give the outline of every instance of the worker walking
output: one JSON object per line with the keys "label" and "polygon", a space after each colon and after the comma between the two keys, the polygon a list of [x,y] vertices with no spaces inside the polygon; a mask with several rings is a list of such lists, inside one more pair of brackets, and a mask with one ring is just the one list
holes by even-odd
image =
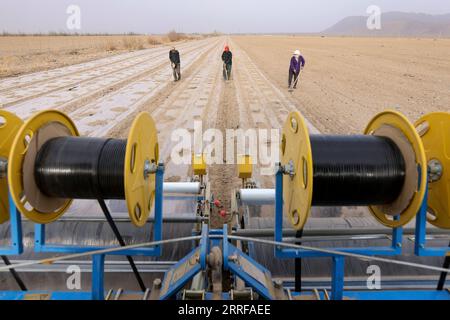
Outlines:
{"label": "worker walking", "polygon": [[299,76],[301,71],[305,65],[305,60],[301,54],[300,50],[296,50],[293,55],[290,62],[289,75],[289,79],[288,81],[290,90],[291,88],[296,89],[299,80]]}
{"label": "worker walking", "polygon": [[175,47],[173,47],[170,51],[169,53],[169,57],[173,71],[174,80],[175,82],[181,80],[181,76],[180,57],[179,52],[177,51]]}
{"label": "worker walking", "polygon": [[225,46],[224,51],[222,55],[223,67],[223,75],[225,80],[229,80],[231,78],[232,64],[232,53],[229,48],[229,46]]}

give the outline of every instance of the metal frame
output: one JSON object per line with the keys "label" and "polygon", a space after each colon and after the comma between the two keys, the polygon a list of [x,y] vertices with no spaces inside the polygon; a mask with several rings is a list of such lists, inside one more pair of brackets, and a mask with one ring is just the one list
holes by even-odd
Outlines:
{"label": "metal frame", "polygon": [[10,220],[10,243],[8,246],[0,247],[0,255],[6,255],[4,256],[13,255],[18,255],[23,253],[23,248],[22,225],[22,221],[20,212],[17,209],[14,203],[10,194],[8,193],[9,208]]}
{"label": "metal frame", "polygon": [[265,285],[259,281],[253,276],[244,270],[244,269],[235,259],[229,259],[233,256],[236,256],[237,259],[240,256],[244,257],[249,263],[259,271],[263,272],[262,273],[270,275],[270,271],[249,256],[244,253],[239,249],[230,243],[229,243],[227,235],[228,235],[228,229],[226,223],[221,231],[223,235],[223,266],[224,270],[228,270],[232,273],[243,280],[245,284],[252,288],[260,295],[265,299],[272,300],[276,298]]}
{"label": "metal frame", "polygon": [[[282,259],[332,257],[331,292],[331,300],[342,300],[344,296],[345,272],[344,268],[345,264],[345,257],[341,255],[307,250],[275,247],[275,257]],[[386,291],[380,292],[366,291],[345,291],[345,296],[350,298],[369,299],[387,299],[391,300],[414,299],[430,299],[434,300],[443,299],[450,299],[450,295],[448,292],[436,291],[413,291],[409,293],[401,291]],[[428,191],[427,187],[424,199],[416,218],[415,241],[415,254],[419,256],[446,256],[450,251],[448,247],[426,248],[426,224]],[[391,246],[387,247],[338,248],[329,248],[335,251],[373,256],[378,255],[391,256],[400,255],[402,252],[403,228],[393,228]],[[283,242],[283,173],[280,166],[276,173],[275,208],[275,227],[274,240],[277,242]]]}
{"label": "metal frame", "polygon": [[[111,248],[111,246],[106,247],[104,246],[80,246],[66,245],[50,244],[46,243],[46,236],[45,232],[46,226],[42,224],[35,224],[35,233],[34,237],[35,241],[35,252],[42,253],[82,253],[94,250],[99,250]],[[164,165],[159,163],[156,173],[155,202],[153,230],[153,237],[152,241],[158,241],[162,240],[163,208],[163,191],[164,169]],[[161,256],[161,245],[157,245],[151,248],[139,248],[113,252],[111,255],[152,256]]]}
{"label": "metal frame", "polygon": [[[209,230],[208,225],[203,223],[199,246],[194,248],[190,253],[166,272],[163,283],[167,282],[167,290],[161,295],[160,299],[166,299],[174,297],[185,284],[200,272],[207,269],[207,259],[211,246],[218,246],[222,243],[224,269],[229,271],[242,280],[264,298],[269,299],[274,299],[268,288],[250,275],[231,257],[242,256],[258,270],[265,273],[269,271],[230,242],[228,238],[228,229],[226,224],[223,229]],[[377,299],[400,300],[434,299],[432,300],[450,299],[450,293],[446,291],[419,290],[415,291],[391,291],[387,290],[379,291],[358,291],[352,290],[344,291],[345,277],[345,257],[341,255],[301,249],[294,249],[275,247],[275,257],[282,259],[325,257],[332,259],[331,289],[331,300],[341,300],[345,298],[371,300]],[[92,274],[91,291],[85,292],[52,292],[49,298],[69,300],[74,299],[82,299],[103,300],[105,296],[104,280],[106,254],[92,255]],[[426,237],[427,193],[416,219],[415,242],[415,254],[419,256],[446,256],[449,252],[449,247],[426,247]],[[69,246],[49,244],[45,244],[45,225],[35,224],[35,252],[72,253],[78,253],[101,249],[105,249],[110,247],[86,246]],[[384,247],[346,248],[331,248],[335,251],[361,254],[369,256],[378,255],[386,255],[391,256],[401,254],[403,229],[398,227],[392,231],[392,246]],[[9,195],[11,232],[11,245],[0,249],[0,255],[17,255],[23,252],[21,216]],[[162,239],[163,179],[164,173],[164,167],[161,163],[156,171],[155,214],[153,240],[158,241]],[[274,237],[277,242],[283,242],[283,172],[279,169],[276,175],[275,206],[275,230]],[[122,255],[134,255],[157,256],[161,255],[161,245],[150,248],[132,249],[119,251],[107,254]],[[23,299],[28,294],[48,294],[43,292],[28,292],[13,291],[9,292],[0,292],[0,299]],[[180,275],[174,275],[178,268],[187,262],[191,262],[195,256],[194,266],[185,273]],[[305,291],[294,295],[302,295],[310,293]],[[223,298],[229,298],[226,294],[222,294]]]}
{"label": "metal frame", "polygon": [[[198,274],[201,270],[205,270],[207,265],[207,255],[208,255],[210,246],[209,241],[209,232],[207,224],[203,224],[200,243],[199,247],[194,248],[192,251],[166,272],[162,284],[162,288],[163,292],[161,292],[160,300],[164,300],[169,299],[178,293],[181,288],[190,280]],[[198,258],[189,270],[180,275],[177,271],[180,269],[184,269],[186,264],[191,264],[196,257],[198,253]]]}

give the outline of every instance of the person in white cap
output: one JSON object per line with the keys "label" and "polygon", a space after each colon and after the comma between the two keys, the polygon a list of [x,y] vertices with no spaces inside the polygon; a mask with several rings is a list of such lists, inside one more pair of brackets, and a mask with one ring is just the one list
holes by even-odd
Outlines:
{"label": "person in white cap", "polygon": [[305,65],[305,60],[300,51],[301,50],[295,50],[290,62],[289,75],[289,81],[288,79],[289,88],[291,88],[293,84],[293,89],[296,89],[298,83],[299,77],[298,79],[301,70]]}

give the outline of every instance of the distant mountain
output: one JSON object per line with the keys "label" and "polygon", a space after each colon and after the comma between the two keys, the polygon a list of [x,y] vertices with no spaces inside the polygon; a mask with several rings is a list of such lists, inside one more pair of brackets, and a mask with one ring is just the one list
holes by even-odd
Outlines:
{"label": "distant mountain", "polygon": [[433,15],[417,13],[389,12],[381,14],[381,30],[369,30],[367,27],[367,21],[368,17],[364,16],[354,16],[345,18],[330,28],[323,31],[322,34],[331,35],[366,36],[388,36],[411,37],[450,37],[450,14],[437,15]]}

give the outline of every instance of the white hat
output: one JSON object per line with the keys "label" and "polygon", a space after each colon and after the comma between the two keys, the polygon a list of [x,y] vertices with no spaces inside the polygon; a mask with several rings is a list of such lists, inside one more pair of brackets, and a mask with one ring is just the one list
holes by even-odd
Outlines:
{"label": "white hat", "polygon": [[301,54],[300,50],[295,50],[294,55],[296,55],[300,56]]}

